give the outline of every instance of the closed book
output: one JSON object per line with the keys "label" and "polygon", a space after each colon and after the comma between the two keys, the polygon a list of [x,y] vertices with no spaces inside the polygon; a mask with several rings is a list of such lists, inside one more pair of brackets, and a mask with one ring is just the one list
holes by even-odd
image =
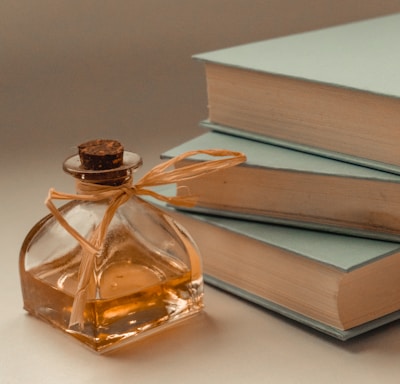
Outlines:
{"label": "closed book", "polygon": [[398,273],[400,266],[400,243],[361,238],[255,222],[187,212],[164,208],[188,231],[197,244],[202,256],[205,281],[214,286],[341,340],[346,340],[400,318],[400,287]]}
{"label": "closed book", "polygon": [[[226,169],[178,184],[178,195],[190,194],[197,197],[196,205],[192,209],[197,211],[287,225],[381,239],[400,241],[400,176],[398,175],[273,145],[217,132],[208,132],[166,151],[161,157],[171,158],[190,150],[217,148],[244,152],[248,161],[238,166]],[[177,166],[182,166],[192,162],[199,162],[209,159],[204,155],[197,155],[180,162]]]}
{"label": "closed book", "polygon": [[305,151],[400,174],[400,157],[397,152],[400,139],[400,51],[397,46],[400,33],[400,13],[381,17],[318,30],[241,45],[198,54],[193,57],[204,63],[206,73],[209,114],[206,123],[215,124],[215,128],[265,140]]}

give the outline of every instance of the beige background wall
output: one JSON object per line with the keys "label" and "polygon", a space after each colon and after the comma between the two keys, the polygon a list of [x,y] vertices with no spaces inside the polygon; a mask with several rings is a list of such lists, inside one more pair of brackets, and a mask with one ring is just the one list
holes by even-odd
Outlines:
{"label": "beige background wall", "polygon": [[24,166],[30,176],[38,164],[50,159],[50,163],[40,168],[43,177],[52,172],[59,172],[61,162],[79,142],[96,137],[114,137],[124,142],[125,146],[144,155],[146,169],[158,162],[160,152],[201,132],[196,123],[207,115],[204,72],[201,65],[190,58],[192,54],[246,42],[273,37],[400,11],[400,2],[392,0],[206,0],[116,0],[112,1],[96,0],[1,0],[0,5],[0,97],[1,160],[3,171],[9,169],[11,153],[17,154],[17,164],[27,158],[31,160]]}

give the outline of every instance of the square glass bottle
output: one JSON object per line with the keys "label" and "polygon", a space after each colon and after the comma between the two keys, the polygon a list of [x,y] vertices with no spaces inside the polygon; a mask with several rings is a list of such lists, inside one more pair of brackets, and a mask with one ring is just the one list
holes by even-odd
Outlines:
{"label": "square glass bottle", "polygon": [[[112,140],[96,140],[80,145],[78,154],[67,159],[62,167],[77,180],[77,195],[66,195],[62,197],[71,201],[57,209],[57,216],[50,214],[38,222],[27,235],[22,245],[19,264],[22,290],[25,310],[77,339],[97,352],[106,352],[120,347],[143,336],[157,331],[200,312],[203,307],[203,283],[201,259],[194,241],[183,227],[164,212],[132,193],[132,174],[141,164],[141,158],[136,154],[125,151],[120,143]],[[71,231],[65,230],[64,222]],[[78,236],[70,236],[73,231]]]}

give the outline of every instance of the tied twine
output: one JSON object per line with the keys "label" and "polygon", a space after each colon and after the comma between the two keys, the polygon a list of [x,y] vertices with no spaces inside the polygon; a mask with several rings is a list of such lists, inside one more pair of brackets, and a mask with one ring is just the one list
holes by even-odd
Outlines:
{"label": "tied twine", "polygon": [[[151,196],[159,200],[178,206],[194,206],[196,202],[195,196],[165,196],[147,188],[180,182],[195,178],[227,168],[235,166],[246,161],[246,157],[243,153],[221,149],[209,149],[189,151],[168,160],[154,167],[133,185],[132,176],[123,184],[119,186],[102,185],[80,181],[78,183],[79,194],[71,194],[59,192],[50,188],[45,204],[64,229],[78,241],[82,248],[82,253],[78,276],[78,283],[72,307],[69,328],[76,326],[82,329],[84,325],[84,309],[87,299],[87,293],[93,272],[96,257],[101,251],[108,227],[117,209],[134,195]],[[54,204],[52,200],[74,200],[94,202],[108,200],[109,204],[100,223],[95,229],[90,238],[86,239],[66,221]],[[203,154],[216,157],[226,157],[223,159],[202,161],[187,165],[167,171],[167,169],[184,159],[198,154]]]}

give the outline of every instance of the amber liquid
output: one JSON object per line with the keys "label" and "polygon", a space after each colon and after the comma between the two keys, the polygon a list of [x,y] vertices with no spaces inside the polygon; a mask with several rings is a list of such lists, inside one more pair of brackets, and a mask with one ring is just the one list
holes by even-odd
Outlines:
{"label": "amber liquid", "polygon": [[21,273],[25,309],[32,314],[50,323],[54,326],[68,333],[98,352],[109,351],[158,327],[170,324],[199,312],[202,307],[202,281],[192,281],[191,272],[181,263],[176,260],[149,254],[129,241],[119,245],[112,253],[109,249],[107,255],[99,265],[93,285],[89,291],[83,314],[83,326],[69,328],[69,321],[78,280],[78,271],[80,262],[79,253],[72,253],[49,263]]}

